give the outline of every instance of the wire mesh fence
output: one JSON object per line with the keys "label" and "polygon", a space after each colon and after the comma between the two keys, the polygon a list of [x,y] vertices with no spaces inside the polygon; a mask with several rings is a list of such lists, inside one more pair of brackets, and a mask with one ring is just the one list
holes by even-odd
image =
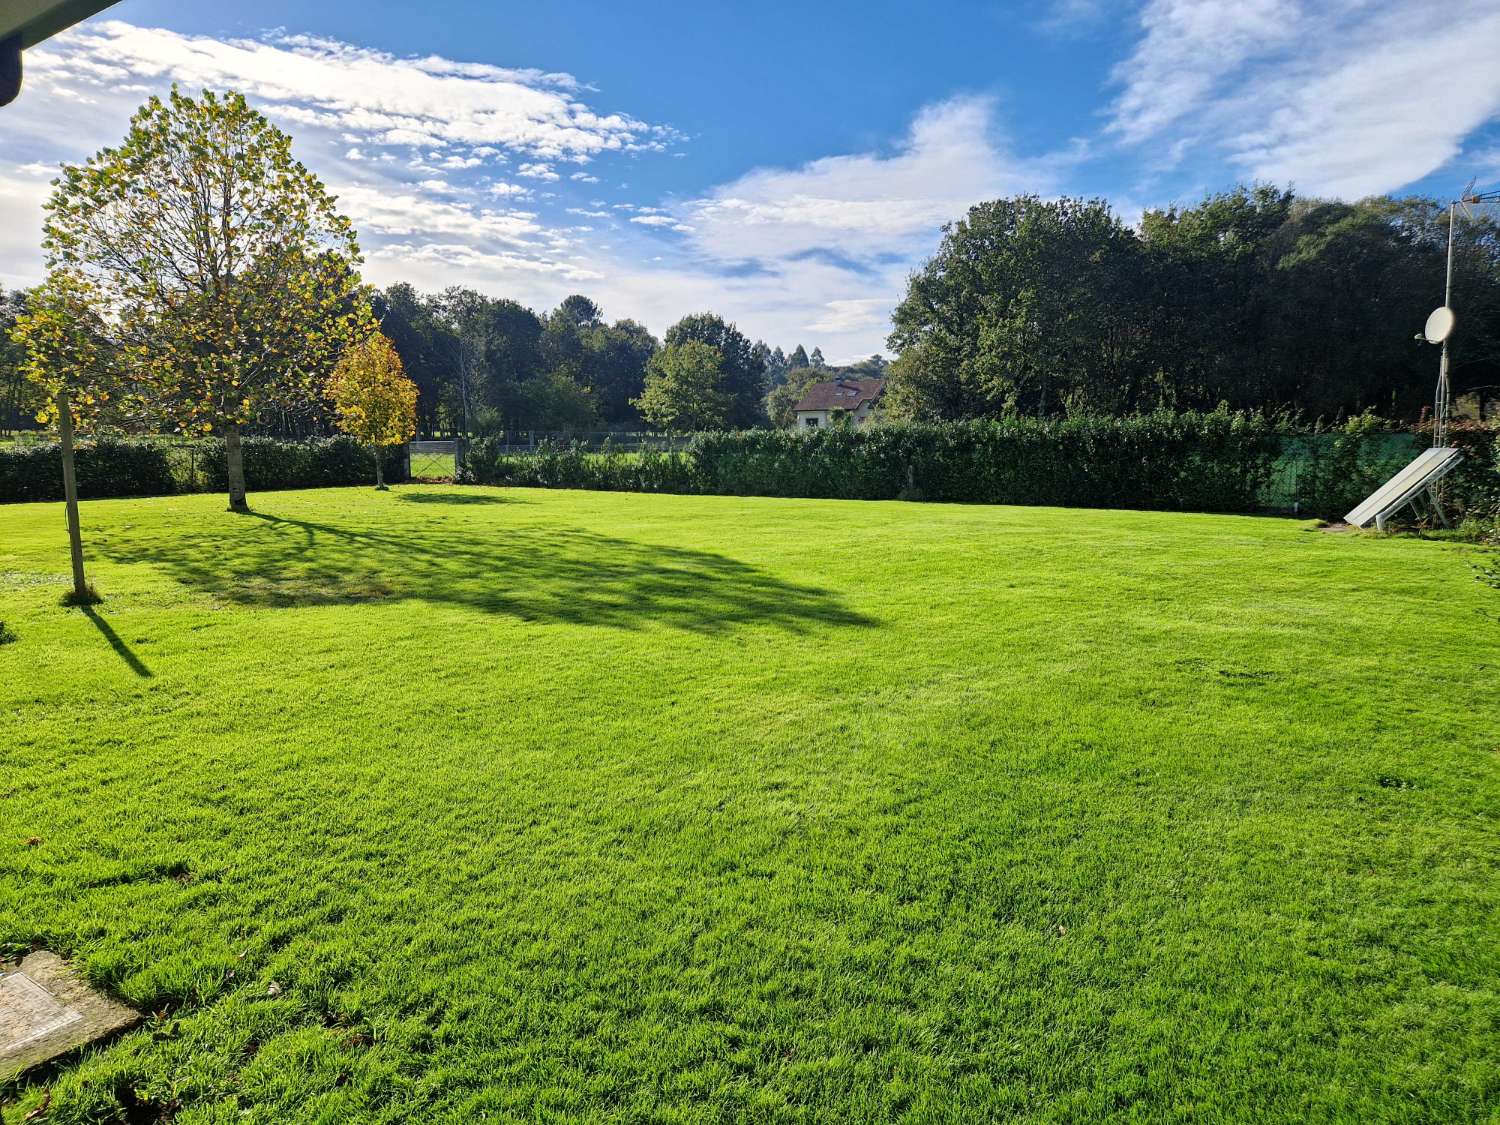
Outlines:
{"label": "wire mesh fence", "polygon": [[632,452],[645,450],[670,451],[684,449],[692,442],[693,434],[622,430],[512,430],[484,435],[496,451],[508,454],[524,453],[545,448],[576,448],[591,452],[610,450]]}

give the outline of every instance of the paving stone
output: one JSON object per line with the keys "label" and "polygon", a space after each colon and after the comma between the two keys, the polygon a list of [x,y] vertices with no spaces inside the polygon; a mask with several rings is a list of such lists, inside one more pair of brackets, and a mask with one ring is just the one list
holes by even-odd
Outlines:
{"label": "paving stone", "polygon": [[0,964],[0,1082],[35,1066],[139,1022],[140,1014],[92,988],[55,953],[40,951],[28,955],[18,964]]}

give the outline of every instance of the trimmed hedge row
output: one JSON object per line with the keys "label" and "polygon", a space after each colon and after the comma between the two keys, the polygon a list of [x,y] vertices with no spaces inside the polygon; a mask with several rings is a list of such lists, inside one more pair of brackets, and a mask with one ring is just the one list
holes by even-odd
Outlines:
{"label": "trimmed hedge row", "polygon": [[[940,424],[900,423],[857,428],[701,434],[681,453],[632,454],[550,445],[528,453],[505,453],[499,442],[481,439],[470,446],[464,463],[466,479],[481,483],[545,487],[867,499],[901,499],[1093,507],[1238,512],[1285,511],[1339,517],[1412,458],[1422,439],[1363,417],[1336,431],[1295,430],[1258,414],[1219,412],[1158,413],[1126,418],[1016,419]],[[1454,480],[1446,499],[1461,512],[1480,510],[1496,484],[1492,470],[1494,432],[1486,429],[1464,437],[1468,455],[1465,475]]]}
{"label": "trimmed hedge row", "polygon": [[[222,439],[207,439],[178,443],[156,440],[123,441],[103,439],[81,443],[76,452],[79,493],[82,498],[124,497],[227,490],[227,469]],[[253,437],[243,439],[247,486],[251,492],[374,483],[374,463],[372,451],[346,436],[295,441]],[[0,449],[0,502],[62,500],[61,453],[56,442]],[[396,483],[405,479],[405,454],[399,447],[384,450],[386,480]]]}
{"label": "trimmed hedge row", "polygon": [[[258,437],[243,437],[242,446],[248,491],[261,491],[373,484],[375,477],[374,457],[370,449],[347,436],[340,436],[295,441]],[[194,444],[201,491],[227,491],[227,466],[222,439],[207,439]],[[389,484],[406,480],[406,461],[402,447],[388,447],[383,452],[384,476]]]}
{"label": "trimmed hedge row", "polygon": [[[127,497],[165,494],[178,491],[166,447],[157,443],[101,440],[80,444],[75,453],[78,492],[81,498]],[[56,442],[0,448],[0,501],[39,501],[62,500],[63,492],[60,446]]]}

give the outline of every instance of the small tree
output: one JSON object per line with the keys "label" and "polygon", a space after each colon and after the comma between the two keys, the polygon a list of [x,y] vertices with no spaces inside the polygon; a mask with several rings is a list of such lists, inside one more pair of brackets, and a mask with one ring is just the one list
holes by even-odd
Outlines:
{"label": "small tree", "polygon": [[690,340],[669,345],[653,355],[648,365],[643,394],[632,402],[647,421],[668,430],[685,431],[724,428],[731,408],[731,396],[721,389],[723,358],[718,349],[700,341]]}
{"label": "small tree", "polygon": [[73,585],[68,604],[90,604],[99,600],[85,576],[76,480],[74,437],[76,426],[88,426],[121,407],[117,375],[104,325],[97,312],[97,296],[84,278],[64,271],[53,271],[44,283],[30,293],[27,311],[18,317],[10,335],[23,350],[22,372],[39,389],[44,403],[37,420],[55,425],[59,434]]}
{"label": "small tree", "polygon": [[347,344],[368,334],[370,315],[355,272],[360,257],[353,229],[322,185],[291,153],[290,139],[234,93],[187,98],[174,88],[167,102],[153,96],[138,110],[120,147],[102,149],[81,166],[66,166],[47,205],[43,244],[51,266],[80,273],[95,285],[137,380],[148,388],[154,404],[187,432],[224,434],[231,510],[248,510],[240,431],[270,405],[309,401]]}
{"label": "small tree", "polygon": [[401,359],[389,338],[381,332],[347,348],[328,381],[327,393],[335,407],[337,425],[343,432],[372,447],[376,465],[376,488],[384,491],[382,448],[408,442],[415,431],[417,388],[405,375]]}

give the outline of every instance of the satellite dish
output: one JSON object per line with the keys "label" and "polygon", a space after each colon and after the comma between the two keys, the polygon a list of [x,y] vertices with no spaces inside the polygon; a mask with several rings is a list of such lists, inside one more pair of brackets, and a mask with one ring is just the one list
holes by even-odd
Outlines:
{"label": "satellite dish", "polygon": [[1446,306],[1441,306],[1434,310],[1427,319],[1423,334],[1428,343],[1439,344],[1444,342],[1452,332],[1455,324],[1455,316],[1452,310]]}

